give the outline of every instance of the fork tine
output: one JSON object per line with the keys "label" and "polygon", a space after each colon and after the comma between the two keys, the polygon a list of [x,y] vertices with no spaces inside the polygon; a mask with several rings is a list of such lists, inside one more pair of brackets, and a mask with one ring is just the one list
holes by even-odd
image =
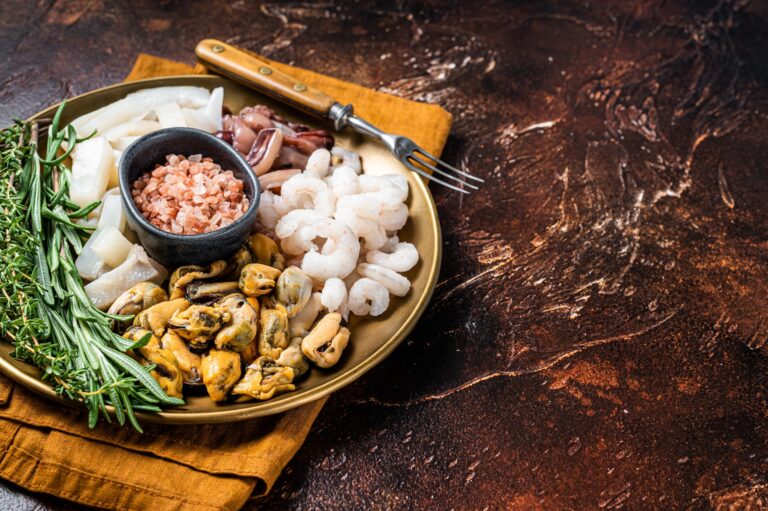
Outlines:
{"label": "fork tine", "polygon": [[426,178],[430,180],[452,189],[462,193],[469,194],[470,192],[461,188],[457,187],[438,178],[430,174],[418,167],[412,164],[409,160],[405,159],[401,160],[409,169]]}
{"label": "fork tine", "polygon": [[468,173],[457,168],[435,157],[420,147],[416,146],[418,147],[413,151],[419,153],[428,158],[434,161],[437,165],[441,165],[463,176],[474,180],[478,182],[484,183],[483,179]]}
{"label": "fork tine", "polygon": [[453,180],[466,186],[477,190],[478,186],[468,183],[456,176],[442,170],[433,165],[428,163],[423,159],[416,156],[414,151],[407,157],[411,158],[420,164],[436,173]]}

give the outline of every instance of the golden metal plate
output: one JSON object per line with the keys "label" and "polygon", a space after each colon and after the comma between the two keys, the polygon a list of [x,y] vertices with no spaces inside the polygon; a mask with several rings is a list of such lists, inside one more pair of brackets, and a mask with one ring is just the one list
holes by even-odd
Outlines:
{"label": "golden metal plate", "polygon": [[[437,280],[441,261],[441,235],[435,204],[424,182],[398,162],[385,148],[376,142],[349,132],[335,133],[337,143],[360,153],[366,173],[377,174],[397,172],[407,176],[410,186],[408,205],[410,214],[408,222],[399,235],[400,239],[415,244],[420,254],[420,263],[405,275],[412,281],[412,290],[403,298],[393,297],[388,311],[377,318],[351,316],[350,325],[353,337],[339,364],[330,370],[313,369],[308,377],[297,384],[297,390],[262,402],[216,404],[206,396],[186,396],[186,405],[157,414],[136,413],[140,421],[173,424],[192,424],[233,422],[283,412],[321,398],[351,383],[381,361],[401,343],[414,327],[429,302]],[[321,122],[259,93],[222,77],[190,75],[149,79],[116,85],[96,90],[68,100],[62,121],[66,122],[122,98],[128,93],[144,88],[175,85],[193,85],[209,88],[224,87],[224,103],[234,112],[247,105],[265,104],[292,120],[319,126]],[[18,361],[11,356],[13,349],[7,341],[0,345],[0,371],[22,385],[37,393],[66,405],[77,407],[81,404],[60,396],[41,378],[38,367]],[[55,105],[35,115],[32,119],[51,117],[59,105]]]}

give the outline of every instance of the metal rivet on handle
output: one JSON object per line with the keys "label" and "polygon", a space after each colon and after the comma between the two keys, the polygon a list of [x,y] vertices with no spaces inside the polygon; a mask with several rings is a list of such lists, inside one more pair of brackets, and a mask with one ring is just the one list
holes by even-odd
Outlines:
{"label": "metal rivet on handle", "polygon": [[271,68],[264,66],[263,66],[258,69],[259,73],[264,75],[268,75],[272,74],[272,72]]}
{"label": "metal rivet on handle", "polygon": [[294,88],[294,90],[298,92],[302,92],[307,90],[307,86],[305,84],[301,83],[296,83],[293,88]]}
{"label": "metal rivet on handle", "polygon": [[213,52],[217,53],[221,53],[226,49],[221,45],[216,44],[211,47],[211,48]]}

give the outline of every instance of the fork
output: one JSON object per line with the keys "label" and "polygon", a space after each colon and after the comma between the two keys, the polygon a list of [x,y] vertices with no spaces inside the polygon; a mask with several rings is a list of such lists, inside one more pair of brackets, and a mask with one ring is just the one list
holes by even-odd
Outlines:
{"label": "fork", "polygon": [[385,132],[355,114],[352,104],[343,105],[331,97],[274,68],[272,64],[256,55],[242,50],[215,39],[206,39],[198,43],[195,52],[198,60],[212,71],[259,90],[279,100],[290,104],[308,113],[330,120],[337,132],[349,127],[357,132],[381,141],[399,161],[412,171],[445,187],[464,193],[476,190],[483,179],[455,167],[429,153],[407,137]]}

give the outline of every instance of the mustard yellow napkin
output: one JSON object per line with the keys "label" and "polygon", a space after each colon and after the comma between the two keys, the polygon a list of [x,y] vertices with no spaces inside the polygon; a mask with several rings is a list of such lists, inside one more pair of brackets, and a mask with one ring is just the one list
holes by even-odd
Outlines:
{"label": "mustard yellow napkin", "polygon": [[[238,510],[251,495],[267,493],[284,467],[302,444],[325,399],[304,406],[280,415],[227,425],[169,426],[145,424],[145,435],[103,424],[92,430],[87,427],[85,414],[43,399],[0,375],[0,477],[33,491],[45,493],[87,505],[109,509],[166,510]],[[353,103],[359,113],[385,130],[405,134],[434,154],[440,154],[451,126],[451,116],[440,107],[401,99],[315,73],[274,62],[273,65],[345,103]],[[147,55],[140,55],[126,80],[205,72],[201,69]]]}

